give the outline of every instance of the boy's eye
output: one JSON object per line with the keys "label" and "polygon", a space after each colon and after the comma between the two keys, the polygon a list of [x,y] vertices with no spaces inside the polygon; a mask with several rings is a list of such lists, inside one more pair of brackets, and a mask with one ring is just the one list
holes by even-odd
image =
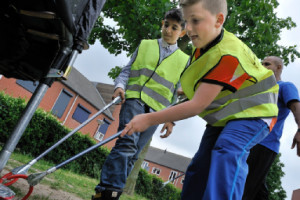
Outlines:
{"label": "boy's eye", "polygon": [[265,62],[261,64],[264,66],[268,66],[272,64]]}
{"label": "boy's eye", "polygon": [[192,23],[195,24],[199,23],[201,21],[198,19],[192,19]]}
{"label": "boy's eye", "polygon": [[174,26],[171,28],[175,31],[179,29],[178,28]]}

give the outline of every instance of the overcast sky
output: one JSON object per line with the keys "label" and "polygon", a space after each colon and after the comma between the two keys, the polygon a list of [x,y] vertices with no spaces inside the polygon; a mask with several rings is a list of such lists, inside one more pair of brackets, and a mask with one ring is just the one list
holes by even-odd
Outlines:
{"label": "overcast sky", "polygon": [[[165,139],[160,139],[159,134],[160,126],[154,136],[151,145],[158,148],[165,149],[171,152],[177,153],[191,158],[197,150],[206,124],[203,120],[198,117],[194,117],[189,119],[177,122],[172,135]],[[74,65],[77,69],[91,81],[95,81],[109,84],[113,84],[113,81],[107,75],[111,68],[118,66],[123,66],[127,64],[129,60],[126,55],[126,52],[120,55],[116,56],[109,54],[109,52],[101,46],[101,44],[97,41],[95,45],[90,46],[90,49],[85,51],[79,55]],[[287,193],[288,199],[291,199],[292,191],[300,188],[300,158],[296,156],[296,151],[291,149],[292,140],[297,128],[293,115],[291,113],[286,121],[283,136],[281,139],[281,144],[280,151],[282,155],[281,160],[285,165],[284,169],[285,175],[282,180],[283,187]],[[280,45],[297,45],[300,52],[300,16],[298,4],[297,4],[299,0],[279,0],[278,17],[287,18],[289,15],[295,23],[299,26],[289,31],[284,30],[281,35]],[[294,83],[300,92],[300,80],[299,76],[300,70],[300,59],[298,59],[293,63],[289,64],[284,70],[282,76],[282,81],[290,81]]]}

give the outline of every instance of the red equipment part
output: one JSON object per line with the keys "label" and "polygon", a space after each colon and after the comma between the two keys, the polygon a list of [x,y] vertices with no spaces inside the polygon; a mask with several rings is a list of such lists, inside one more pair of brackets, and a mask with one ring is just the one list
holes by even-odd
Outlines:
{"label": "red equipment part", "polygon": [[[1,176],[0,182],[1,184],[4,180],[8,181],[6,180],[12,180],[10,181],[5,183],[4,185],[7,186],[12,184],[16,182],[19,178],[26,179],[29,177],[27,175],[21,174],[12,175],[11,171],[10,173],[7,174],[2,177]],[[34,187],[30,185],[29,187],[29,191],[28,192],[22,199],[23,200],[27,200],[29,196],[30,196],[33,191]],[[8,200],[14,198],[12,197],[3,199],[4,200]]]}
{"label": "red equipment part", "polygon": [[3,185],[8,186],[9,186],[18,181],[19,178],[15,178],[10,181],[11,182],[5,182],[9,179],[6,179],[14,174],[11,172],[10,172],[6,174],[0,178],[0,183],[3,183]]}

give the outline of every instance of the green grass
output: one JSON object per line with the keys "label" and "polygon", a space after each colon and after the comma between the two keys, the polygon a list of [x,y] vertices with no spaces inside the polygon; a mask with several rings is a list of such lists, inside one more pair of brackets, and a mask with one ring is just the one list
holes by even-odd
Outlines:
{"label": "green grass", "polygon": [[[39,184],[45,185],[55,190],[61,190],[72,194],[84,200],[90,200],[93,193],[94,195],[94,187],[98,184],[99,180],[82,175],[76,174],[67,170],[62,169],[58,169],[58,170],[51,174],[49,174],[43,178]],[[23,165],[32,160],[33,158],[29,156],[18,153],[13,153],[10,158],[5,168],[5,169],[9,171],[15,168]],[[40,160],[30,168],[27,174],[29,175],[36,173],[44,172],[55,165],[50,163],[43,160]],[[131,196],[123,194],[119,200],[148,200],[145,198],[137,195]],[[51,200],[51,195],[45,196],[31,195],[29,199],[36,200]],[[26,193],[22,192],[21,189],[14,187],[14,183],[11,187],[14,192],[16,193],[16,197],[23,197]]]}

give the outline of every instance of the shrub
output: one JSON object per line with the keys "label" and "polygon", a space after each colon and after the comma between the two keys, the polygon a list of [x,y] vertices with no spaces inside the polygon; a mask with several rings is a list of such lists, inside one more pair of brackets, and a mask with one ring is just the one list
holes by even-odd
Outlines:
{"label": "shrub", "polygon": [[[37,109],[19,142],[16,150],[24,154],[28,154],[36,157],[52,146],[58,141],[71,131],[71,130],[63,126],[52,114],[41,109]],[[151,200],[180,200],[180,191],[171,184],[169,184],[163,187],[163,181],[155,175],[148,174],[147,170],[141,169],[137,181],[135,190],[139,194]],[[21,115],[26,105],[25,100],[20,98],[13,98],[0,91],[0,142],[5,143],[9,137]],[[95,144],[95,141],[88,136],[78,132],[69,138],[42,158],[49,162],[59,164],[91,146]],[[93,151],[65,165],[64,168],[80,174],[84,174],[93,178],[99,179],[101,169],[109,150],[104,147],[99,147]]]}
{"label": "shrub", "polygon": [[181,191],[171,184],[167,184],[164,188],[162,179],[157,177],[156,175],[150,174],[145,170],[141,169],[138,177],[135,189],[136,193],[137,193],[151,200],[180,200],[180,195]]}
{"label": "shrub", "polygon": [[[17,149],[22,153],[29,154],[36,157],[53,145],[71,131],[71,130],[61,125],[59,121],[50,113],[38,108],[36,111],[17,145]],[[13,98],[1,92],[0,95],[0,142],[5,143],[9,137],[21,115],[26,105],[25,100],[18,98]],[[72,157],[82,151],[95,144],[97,144],[91,138],[78,132],[69,138],[42,158],[53,163],[58,164]],[[87,175],[94,178],[99,178],[99,172],[109,151],[106,147],[100,147],[64,166],[64,168],[72,170],[74,172]]]}

